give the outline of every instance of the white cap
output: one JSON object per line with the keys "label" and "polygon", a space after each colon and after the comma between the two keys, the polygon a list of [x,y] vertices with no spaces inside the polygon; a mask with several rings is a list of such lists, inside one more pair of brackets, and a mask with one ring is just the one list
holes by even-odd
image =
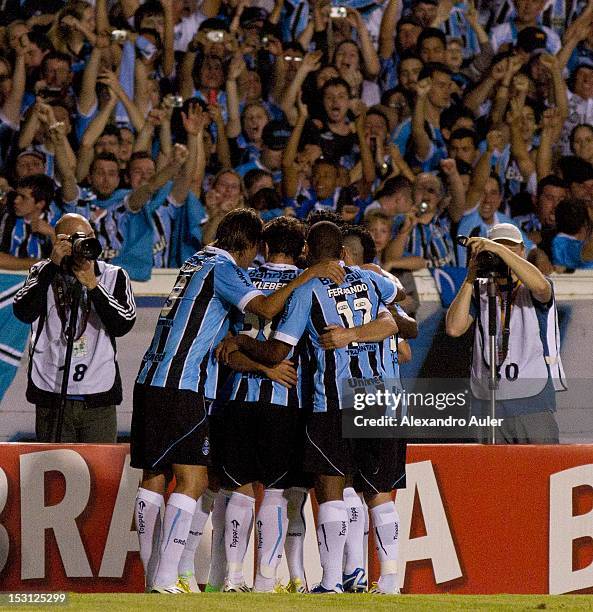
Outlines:
{"label": "white cap", "polygon": [[494,241],[505,240],[519,244],[523,243],[523,237],[519,228],[510,223],[501,223],[493,226],[488,232],[488,238]]}

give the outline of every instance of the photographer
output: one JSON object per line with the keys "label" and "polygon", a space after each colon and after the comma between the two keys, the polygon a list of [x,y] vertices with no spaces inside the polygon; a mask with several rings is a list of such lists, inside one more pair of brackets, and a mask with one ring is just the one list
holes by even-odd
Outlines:
{"label": "photographer", "polygon": [[24,285],[15,296],[14,305],[15,316],[32,327],[27,399],[36,406],[36,433],[38,442],[52,442],[59,404],[66,345],[66,332],[75,285],[80,282],[82,290],[75,334],[61,442],[96,442],[115,443],[117,434],[116,407],[122,400],[121,382],[116,359],[115,338],[128,333],[135,323],[135,305],[128,276],[122,268],[96,260],[100,252],[100,246],[88,221],[78,214],[65,214],[56,225],[56,240],[50,258],[41,261],[33,266]]}
{"label": "photographer", "polygon": [[471,375],[472,411],[477,416],[486,416],[488,410],[489,388],[488,312],[487,277],[490,270],[495,271],[497,299],[497,361],[499,380],[497,391],[497,418],[503,418],[502,425],[496,430],[496,441],[502,443],[558,443],[558,426],[553,414],[555,410],[555,384],[563,382],[564,375],[560,358],[556,307],[552,284],[539,270],[525,259],[525,248],[521,231],[512,224],[503,223],[493,226],[488,233],[488,238],[473,237],[465,243],[470,252],[468,270],[465,282],[447,312],[446,329],[448,335],[458,337],[464,334],[476,319]]}

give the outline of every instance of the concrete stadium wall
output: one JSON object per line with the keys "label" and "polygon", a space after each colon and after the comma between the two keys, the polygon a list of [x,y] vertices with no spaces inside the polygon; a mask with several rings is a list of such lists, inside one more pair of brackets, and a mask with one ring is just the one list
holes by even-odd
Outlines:
{"label": "concrete stadium wall", "polygon": [[[570,386],[567,392],[557,394],[558,412],[557,416],[563,443],[593,442],[593,273],[578,272],[572,275],[556,276],[554,280],[558,300],[562,342],[562,358]],[[419,337],[412,341],[413,361],[402,367],[403,378],[424,377],[447,378],[463,378],[468,374],[471,338],[451,339],[444,334],[444,310],[440,304],[435,286],[428,271],[414,275],[421,303],[417,316],[420,326]],[[134,289],[138,303],[138,317],[133,332],[118,340],[118,357],[124,390],[124,401],[118,409],[118,431],[124,436],[129,432],[131,416],[133,384],[141,358],[151,340],[161,304],[174,282],[176,271],[157,270],[149,283],[134,283]],[[13,383],[0,404],[0,441],[34,440],[34,407],[25,400],[27,359],[24,359]]]}

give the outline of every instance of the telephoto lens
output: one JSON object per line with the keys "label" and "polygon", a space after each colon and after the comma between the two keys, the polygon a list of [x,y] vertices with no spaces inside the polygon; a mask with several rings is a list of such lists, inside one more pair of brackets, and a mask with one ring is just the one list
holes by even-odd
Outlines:
{"label": "telephoto lens", "polygon": [[102,249],[100,242],[95,237],[87,237],[83,232],[76,232],[69,237],[72,244],[72,255],[82,257],[88,260],[96,260],[101,255]]}

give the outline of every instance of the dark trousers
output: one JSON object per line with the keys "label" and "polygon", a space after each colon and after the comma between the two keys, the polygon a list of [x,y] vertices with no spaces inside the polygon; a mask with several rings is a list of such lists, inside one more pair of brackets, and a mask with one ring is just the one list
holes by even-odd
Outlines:
{"label": "dark trousers", "polygon": [[[67,400],[64,412],[64,418],[62,428],[61,443],[115,443],[117,439],[117,428],[116,409],[115,405],[99,407],[88,407],[84,401],[72,400]],[[36,405],[36,437],[38,442],[51,442],[58,410],[57,407],[52,408]]]}

